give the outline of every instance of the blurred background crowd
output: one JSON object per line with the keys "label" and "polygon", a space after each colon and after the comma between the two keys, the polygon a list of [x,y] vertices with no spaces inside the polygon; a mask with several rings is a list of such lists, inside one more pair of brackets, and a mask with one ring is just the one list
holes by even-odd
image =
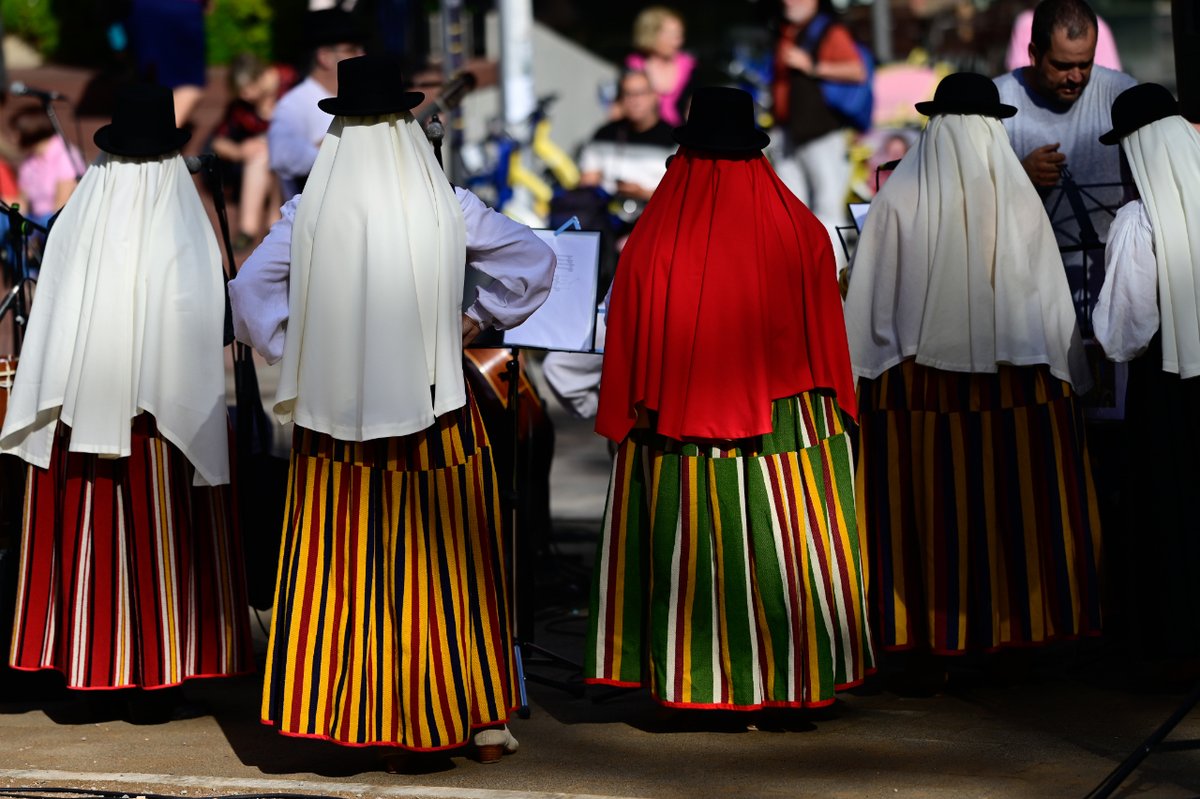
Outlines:
{"label": "blurred background crowd", "polygon": [[[434,98],[454,75],[469,71],[476,85],[448,117],[447,166],[452,178],[525,223],[554,226],[573,215],[609,238],[607,272],[622,239],[661,177],[673,127],[681,123],[695,85],[736,84],[755,95],[761,125],[774,133],[770,155],[785,182],[833,229],[848,222],[846,203],[870,198],[887,173],[879,167],[904,155],[924,121],[912,104],[930,97],[940,76],[964,69],[994,77],[1027,64],[1031,2],[1024,0],[799,0],[697,0],[669,7],[634,1],[534,0],[529,40],[536,105],[527,119],[504,113],[503,28],[498,0],[2,0],[6,88],[16,76],[29,75],[29,83],[63,80],[56,68],[84,76],[75,91],[64,90],[72,119],[107,121],[112,87],[133,76],[150,77],[173,88],[179,121],[194,128],[188,153],[216,152],[231,205],[236,250],[246,252],[264,235],[281,201],[299,185],[268,135],[277,102],[308,77],[316,77],[328,97],[336,89],[317,72],[363,50],[403,55],[406,81]],[[0,130],[0,199],[43,222],[63,203],[91,154],[79,124],[59,136],[38,98],[7,93]],[[1170,3],[1165,0],[1095,0],[1102,23],[1096,62],[1175,89]],[[868,112],[858,120],[822,113],[820,96],[808,96],[788,76],[818,63],[823,77],[862,82],[870,88]],[[311,30],[310,12],[336,7],[353,15],[356,33]],[[795,37],[815,11],[832,21],[831,31],[806,44]]]}

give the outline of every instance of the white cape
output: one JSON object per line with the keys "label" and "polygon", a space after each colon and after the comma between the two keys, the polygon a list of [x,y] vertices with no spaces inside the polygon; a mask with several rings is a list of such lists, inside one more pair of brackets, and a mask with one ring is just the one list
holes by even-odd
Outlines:
{"label": "white cape", "polygon": [[1171,116],[1146,125],[1123,138],[1121,144],[1151,223],[1157,269],[1163,369],[1186,379],[1200,374],[1200,184],[1200,134],[1182,116]]}
{"label": "white cape", "polygon": [[48,468],[57,421],[70,426],[69,450],[117,458],[131,455],[131,420],[142,411],[153,414],[159,433],[181,450],[195,468],[196,485],[229,483],[228,433],[223,345],[224,295],[219,250],[212,226],[190,175],[178,153],[162,159],[128,159],[102,154],[86,172],[48,238],[13,389],[0,437],[0,448],[42,468]]}
{"label": "white cape", "polygon": [[288,325],[274,410],[278,418],[344,440],[361,441],[408,434],[428,428],[438,415],[464,406],[466,399],[462,362],[461,304],[465,269],[465,228],[462,209],[420,126],[407,114],[352,119],[336,117],[326,136],[297,208],[292,237]]}
{"label": "white cape", "polygon": [[856,376],[873,378],[907,358],[941,370],[994,374],[999,364],[1048,364],[1050,372],[1082,394],[1092,384],[1061,257],[1043,204],[1016,157],[999,120],[977,115],[937,115],[931,119],[917,145],[907,154],[872,203],[855,253],[845,310],[852,365]]}

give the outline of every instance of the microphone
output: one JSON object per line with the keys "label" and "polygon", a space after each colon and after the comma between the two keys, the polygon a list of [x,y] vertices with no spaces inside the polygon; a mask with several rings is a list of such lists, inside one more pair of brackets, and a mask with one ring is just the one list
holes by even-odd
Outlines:
{"label": "microphone", "polygon": [[451,79],[442,85],[438,96],[416,116],[417,121],[424,123],[432,115],[438,113],[446,113],[455,109],[461,102],[464,95],[474,89],[477,84],[477,78],[470,72],[464,71],[457,74]]}
{"label": "microphone", "polygon": [[25,96],[37,98],[45,102],[49,102],[57,100],[65,100],[66,98],[62,93],[39,89],[28,86],[21,82],[12,82],[8,89],[9,93],[15,96]]}
{"label": "microphone", "polygon": [[184,156],[183,159],[186,167],[189,173],[194,174],[199,172],[203,169],[211,168],[215,162],[217,157],[215,154],[208,153],[197,156]]}

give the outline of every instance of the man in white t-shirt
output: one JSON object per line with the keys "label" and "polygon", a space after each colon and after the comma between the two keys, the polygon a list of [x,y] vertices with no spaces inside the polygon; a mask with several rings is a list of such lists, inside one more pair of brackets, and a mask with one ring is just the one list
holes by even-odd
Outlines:
{"label": "man in white t-shirt", "polygon": [[1094,65],[1098,29],[1095,13],[1083,0],[1044,0],[1035,8],[1030,53],[1031,64],[995,79],[1002,102],[1018,107],[1020,113],[1003,122],[1015,151],[1029,177],[1041,194],[1061,248],[1081,322],[1085,321],[1103,278],[1103,247],[1112,214],[1123,198],[1118,160],[1113,150],[1100,144],[1098,138],[1108,127],[1111,104],[1119,93],[1137,83],[1128,75]]}

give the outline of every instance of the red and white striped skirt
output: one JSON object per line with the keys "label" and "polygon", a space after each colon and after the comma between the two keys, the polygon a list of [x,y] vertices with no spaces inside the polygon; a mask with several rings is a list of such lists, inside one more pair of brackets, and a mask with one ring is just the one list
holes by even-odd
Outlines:
{"label": "red and white striped skirt", "polygon": [[22,670],[54,669],[65,675],[68,687],[78,689],[157,688],[175,685],[189,678],[233,675],[253,670],[241,549],[229,486],[194,488],[192,466],[178,449],[159,435],[151,415],[143,413],[133,421],[131,457],[114,459],[67,451],[70,429],[60,423],[48,469],[28,468],[16,609],[10,664]]}

